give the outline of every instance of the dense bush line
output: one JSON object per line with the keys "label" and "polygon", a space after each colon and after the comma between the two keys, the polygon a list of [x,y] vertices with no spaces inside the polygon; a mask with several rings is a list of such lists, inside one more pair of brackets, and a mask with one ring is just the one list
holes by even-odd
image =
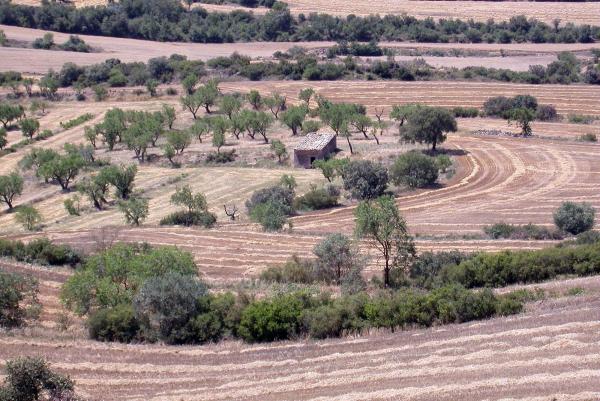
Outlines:
{"label": "dense bush line", "polygon": [[86,7],[78,8],[56,2],[46,2],[40,7],[17,5],[5,0],[0,3],[0,23],[62,32],[170,41],[211,42],[258,41],[262,40],[285,41],[344,40],[350,41],[399,40],[426,42],[468,42],[509,43],[514,42],[589,43],[599,36],[600,28],[587,25],[576,26],[571,24],[552,26],[524,16],[516,16],[505,22],[481,22],[446,19],[436,21],[432,18],[421,20],[406,15],[395,15],[359,17],[352,15],[345,17],[336,17],[324,14],[316,14],[292,16],[284,3],[276,3],[266,15],[254,15],[248,12],[236,11],[229,13],[209,13],[200,7],[187,11],[178,0],[155,0],[147,1],[125,0],[106,6]]}
{"label": "dense bush line", "polygon": [[446,266],[440,273],[441,283],[459,283],[467,288],[482,287],[499,287],[519,283],[531,283],[545,281],[561,275],[572,275],[583,276],[600,273],[600,242],[589,245],[556,248],[532,251],[507,251],[490,254],[482,253],[468,260],[456,265]]}
{"label": "dense bush line", "polygon": [[564,232],[557,230],[552,230],[542,226],[535,225],[530,223],[525,225],[516,225],[504,223],[496,223],[490,226],[485,226],[483,230],[490,238],[497,239],[535,240],[562,240],[565,236]]}
{"label": "dense bush line", "polygon": [[0,256],[5,257],[11,257],[23,262],[54,266],[59,266],[68,265],[74,267],[82,263],[84,259],[82,255],[68,246],[64,245],[55,245],[45,238],[32,240],[28,244],[21,241],[13,241],[4,239],[0,239]]}

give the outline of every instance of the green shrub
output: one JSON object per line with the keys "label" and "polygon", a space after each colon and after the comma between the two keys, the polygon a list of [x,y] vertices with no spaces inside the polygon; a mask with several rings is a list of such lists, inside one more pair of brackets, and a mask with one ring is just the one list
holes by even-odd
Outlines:
{"label": "green shrub", "polygon": [[40,305],[37,299],[38,289],[37,281],[31,277],[5,272],[0,269],[0,327],[7,328],[19,327],[25,324],[27,320],[36,318],[40,310]]}
{"label": "green shrub", "polygon": [[409,277],[414,285],[424,288],[432,288],[435,284],[436,279],[439,273],[445,266],[456,265],[473,257],[473,254],[456,251],[429,252],[429,251],[421,253],[413,263],[410,270]]}
{"label": "green shrub", "polygon": [[84,123],[94,118],[94,114],[88,113],[86,113],[79,116],[64,123],[60,121],[60,126],[64,129],[66,130],[75,127]]}
{"label": "green shrub", "polygon": [[122,304],[130,304],[133,298],[143,283],[149,278],[160,277],[170,272],[178,273],[192,277],[196,277],[198,273],[197,267],[191,254],[172,247],[163,247],[151,248],[146,245],[139,245],[117,244],[106,250],[90,257],[82,267],[73,274],[62,287],[61,297],[66,306],[80,314],[84,314],[94,309],[112,307]]}
{"label": "green shrub", "polygon": [[554,221],[557,227],[562,230],[571,234],[576,235],[589,230],[594,226],[595,214],[595,209],[590,205],[586,203],[563,202],[559,208],[554,212]]}
{"label": "green shrub", "polygon": [[267,231],[277,231],[283,228],[287,221],[287,217],[286,208],[279,203],[274,201],[268,201],[265,203],[261,203],[252,208],[250,214],[250,218],[258,223]]}
{"label": "green shrub", "polygon": [[577,275],[582,276],[600,273],[600,244],[596,243],[590,245],[563,247],[532,251],[508,251],[487,254],[483,253],[476,256],[457,265],[446,266],[440,271],[439,278],[443,283],[459,283],[468,288],[479,287],[499,287],[519,283],[531,283],[540,282],[554,278],[560,275]]}
{"label": "green shrub", "polygon": [[306,259],[302,259],[296,255],[294,255],[282,265],[268,267],[260,273],[260,280],[267,282],[286,283],[293,283],[310,284],[316,281],[313,262]]}
{"label": "green shrub", "polygon": [[479,109],[478,109],[474,107],[455,107],[451,110],[455,117],[460,118],[474,118],[479,116]]}
{"label": "green shrub", "polygon": [[12,257],[19,261],[55,266],[68,265],[74,267],[83,262],[83,256],[68,246],[64,245],[55,245],[45,238],[40,238],[30,241],[27,245],[20,241],[13,241],[0,239],[0,256]]}
{"label": "green shrub", "polygon": [[222,164],[231,162],[235,161],[237,156],[236,151],[237,150],[233,149],[230,151],[215,152],[211,152],[207,155],[206,162],[209,163]]}
{"label": "green shrub", "polygon": [[123,304],[108,308],[102,308],[90,315],[87,321],[89,337],[97,341],[120,342],[129,343],[137,340],[141,340],[140,333],[140,326],[138,321],[135,316],[132,306],[128,304]]}
{"label": "green shrub", "polygon": [[175,272],[169,272],[164,275],[147,279],[143,284],[133,300],[135,315],[139,322],[145,338],[150,339],[158,339],[170,344],[195,343],[195,332],[191,324],[193,318],[199,314],[200,310],[199,299],[208,295],[208,287],[202,282],[187,275],[183,275]]}
{"label": "green shrub", "polygon": [[340,192],[338,188],[332,185],[327,185],[321,188],[313,187],[307,192],[305,194],[294,199],[293,208],[296,210],[317,210],[329,208],[337,206],[340,194]]}
{"label": "green shrub", "polygon": [[302,326],[302,318],[304,310],[310,307],[312,303],[310,296],[304,293],[292,293],[264,300],[256,301],[247,306],[242,313],[240,324],[238,329],[238,333],[245,341],[252,342],[264,342],[289,339],[297,337],[300,334]]}
{"label": "green shrub", "polygon": [[377,198],[383,194],[387,187],[388,181],[388,174],[385,168],[380,164],[366,160],[355,160],[347,163],[342,171],[342,176],[345,190],[350,191],[352,197],[361,200]]}
{"label": "green shrub", "polygon": [[597,142],[598,140],[596,134],[592,133],[585,133],[587,134],[582,134],[579,138],[580,141],[587,142]]}
{"label": "green shrub", "polygon": [[397,185],[405,185],[411,188],[421,188],[432,185],[438,179],[438,166],[435,158],[423,154],[417,151],[410,151],[398,157],[390,169],[390,177],[392,182]]}
{"label": "green shrub", "polygon": [[504,223],[496,223],[490,226],[485,226],[483,230],[485,234],[494,239],[507,239],[530,240],[560,240],[564,238],[562,231],[551,230],[545,227],[536,225],[530,223],[525,225],[516,225]]}
{"label": "green shrub", "polygon": [[34,357],[24,357],[6,361],[5,369],[6,373],[5,384],[0,387],[0,398],[3,401],[26,401],[49,400],[74,401],[79,400],[74,391],[74,383],[69,377],[53,372],[48,365],[42,358]]}
{"label": "green shrub", "polygon": [[496,314],[502,316],[506,316],[521,313],[524,307],[522,303],[515,299],[510,297],[500,297],[498,304],[496,306]]}
{"label": "green shrub", "polygon": [[592,124],[596,119],[597,121],[598,117],[590,115],[572,114],[568,114],[568,119],[569,123],[580,124]]}
{"label": "green shrub", "polygon": [[180,225],[189,227],[190,226],[199,226],[207,228],[211,228],[215,225],[217,220],[216,216],[212,213],[208,212],[194,211],[191,212],[187,211],[177,211],[166,216],[160,220],[160,225]]}

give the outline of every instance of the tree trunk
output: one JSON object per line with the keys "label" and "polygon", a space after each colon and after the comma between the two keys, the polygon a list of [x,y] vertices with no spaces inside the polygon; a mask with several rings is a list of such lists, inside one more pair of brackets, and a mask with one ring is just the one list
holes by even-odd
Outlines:
{"label": "tree trunk", "polygon": [[349,137],[345,138],[347,139],[347,142],[349,146],[350,152],[352,154],[353,154],[353,150]]}
{"label": "tree trunk", "polygon": [[207,114],[210,114],[211,112],[209,107],[210,107],[209,105],[205,105],[205,109]]}
{"label": "tree trunk", "polygon": [[390,285],[390,276],[389,259],[386,254],[385,266],[384,271],[384,285],[387,289]]}
{"label": "tree trunk", "polygon": [[436,150],[437,140],[435,139],[433,140],[432,151],[435,152]]}

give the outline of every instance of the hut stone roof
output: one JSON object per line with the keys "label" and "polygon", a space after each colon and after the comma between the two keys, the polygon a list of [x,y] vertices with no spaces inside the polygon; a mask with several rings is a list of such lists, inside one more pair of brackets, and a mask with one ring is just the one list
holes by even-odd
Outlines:
{"label": "hut stone roof", "polygon": [[318,151],[324,149],[330,142],[334,137],[335,139],[335,134],[331,133],[324,133],[320,134],[312,133],[305,136],[298,144],[295,148],[295,150],[306,151]]}

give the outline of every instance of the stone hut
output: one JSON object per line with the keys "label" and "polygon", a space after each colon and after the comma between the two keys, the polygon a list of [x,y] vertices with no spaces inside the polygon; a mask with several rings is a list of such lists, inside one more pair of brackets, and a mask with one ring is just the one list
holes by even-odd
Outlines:
{"label": "stone hut", "polygon": [[336,150],[337,146],[336,139],[336,135],[332,133],[312,133],[305,136],[294,149],[294,166],[298,167],[311,168],[314,161],[324,159]]}

